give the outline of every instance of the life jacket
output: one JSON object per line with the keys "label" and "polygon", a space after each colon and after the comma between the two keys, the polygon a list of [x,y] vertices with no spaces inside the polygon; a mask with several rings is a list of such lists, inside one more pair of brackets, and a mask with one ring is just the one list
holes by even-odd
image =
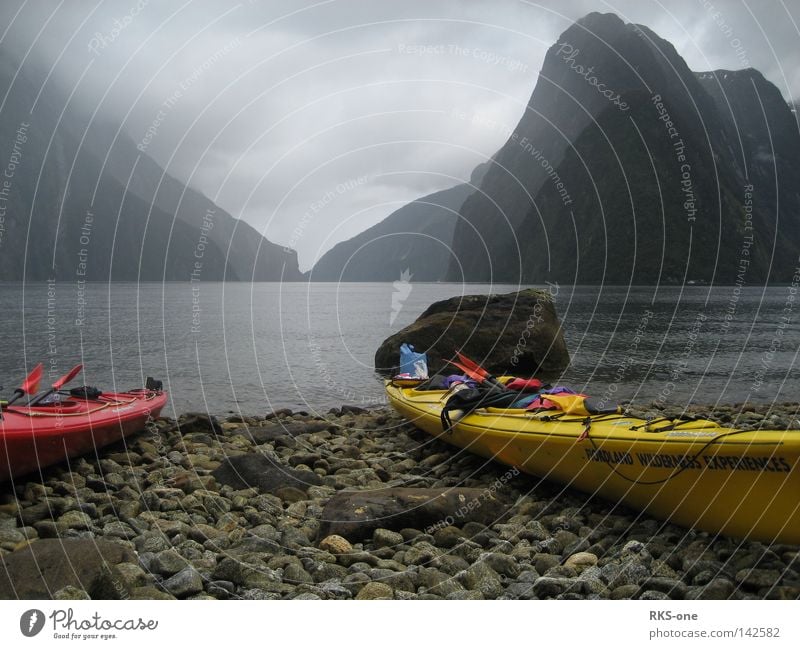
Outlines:
{"label": "life jacket", "polygon": [[543,383],[537,378],[524,379],[520,378],[515,378],[506,384],[506,388],[520,392],[537,392],[543,387]]}

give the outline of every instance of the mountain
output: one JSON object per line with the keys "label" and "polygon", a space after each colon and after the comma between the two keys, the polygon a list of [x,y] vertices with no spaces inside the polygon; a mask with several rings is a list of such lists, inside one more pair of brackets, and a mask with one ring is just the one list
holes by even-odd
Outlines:
{"label": "mountain", "polygon": [[464,201],[480,185],[486,165],[479,165],[472,174],[470,181],[416,200],[395,211],[378,224],[356,236],[335,246],[321,257],[314,267],[309,277],[310,281],[395,281],[409,272],[414,281],[438,281],[443,279],[450,261],[450,247],[459,211]]}
{"label": "mountain", "polygon": [[720,283],[790,281],[800,246],[800,181],[800,137],[794,117],[777,89],[756,71],[693,73],[671,44],[644,26],[625,23],[616,15],[592,13],[570,26],[548,51],[534,91],[516,130],[491,161],[479,189],[464,202],[453,234],[453,256],[446,277],[452,281],[619,283],[676,283],[691,280]]}
{"label": "mountain", "polygon": [[301,280],[296,254],[266,240],[249,225],[231,216],[204,196],[166,173],[153,159],[137,149],[136,144],[115,124],[84,112],[72,96],[41,71],[29,65],[19,68],[13,56],[0,48],[0,90],[6,98],[0,106],[0,141],[6,145],[0,157],[4,178],[0,185],[0,279],[5,280],[200,280]]}

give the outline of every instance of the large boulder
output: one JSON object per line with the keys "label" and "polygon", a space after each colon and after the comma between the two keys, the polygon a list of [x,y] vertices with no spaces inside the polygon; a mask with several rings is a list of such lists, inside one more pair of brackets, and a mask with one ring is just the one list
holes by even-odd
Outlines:
{"label": "large boulder", "polygon": [[476,295],[456,297],[434,303],[413,323],[385,340],[375,354],[375,370],[384,374],[394,373],[399,363],[399,349],[402,342],[415,345],[416,351],[427,353],[429,370],[433,372],[444,368],[447,360],[453,358],[456,350],[461,351],[495,374],[537,375],[544,378],[556,378],[569,365],[569,356],[551,294],[547,290],[527,289],[519,292],[496,295]]}
{"label": "large boulder", "polygon": [[137,564],[137,557],[134,551],[125,545],[100,539],[41,539],[33,542],[26,547],[0,558],[0,599],[52,599],[55,593],[67,587],[81,589],[96,599],[128,599],[130,595],[124,576],[115,569],[118,564]]}
{"label": "large boulder", "polygon": [[276,493],[285,488],[290,487],[306,492],[309,486],[318,486],[322,484],[322,480],[316,473],[306,470],[295,469],[284,466],[270,456],[260,453],[249,453],[244,455],[227,458],[212,474],[219,483],[237,489],[257,488],[266,493]]}
{"label": "large boulder", "polygon": [[370,538],[376,529],[395,530],[410,528],[421,530],[442,528],[451,525],[461,526],[469,522],[477,522],[486,525],[494,524],[507,513],[509,505],[487,489],[469,488],[407,488],[401,487],[367,491],[339,492],[330,498],[322,513],[318,538],[338,535],[352,542]]}

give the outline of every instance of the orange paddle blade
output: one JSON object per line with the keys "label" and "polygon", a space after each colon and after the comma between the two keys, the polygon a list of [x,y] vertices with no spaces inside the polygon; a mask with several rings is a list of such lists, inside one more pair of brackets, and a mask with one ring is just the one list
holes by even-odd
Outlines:
{"label": "orange paddle blade", "polygon": [[26,394],[36,393],[38,391],[40,382],[43,374],[43,364],[39,362],[22,383],[19,389]]}

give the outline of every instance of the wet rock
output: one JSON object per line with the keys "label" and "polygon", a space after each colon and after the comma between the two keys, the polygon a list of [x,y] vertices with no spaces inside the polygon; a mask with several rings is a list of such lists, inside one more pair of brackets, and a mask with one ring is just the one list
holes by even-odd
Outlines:
{"label": "wet rock", "polygon": [[310,471],[293,469],[280,464],[275,460],[263,454],[251,453],[226,459],[212,474],[219,483],[230,486],[236,489],[244,489],[255,487],[264,492],[275,492],[280,489],[292,486],[305,494],[309,486],[318,486],[322,484],[321,478],[316,474]]}
{"label": "wet rock", "polygon": [[[506,510],[506,504],[492,494],[488,496],[486,490],[471,488],[413,488],[401,487],[362,492],[339,492],[330,499],[324,508],[320,529],[320,535],[338,534],[353,541],[367,538],[379,527],[394,530],[406,528],[425,529],[457,515],[460,520],[472,520],[484,523],[494,523]],[[469,503],[480,503],[469,511]]]}
{"label": "wet rock", "polygon": [[355,599],[360,600],[368,600],[391,599],[394,593],[391,587],[386,584],[378,582],[370,582],[360,589]]}
{"label": "wet rock", "polygon": [[284,437],[293,438],[303,434],[307,434],[324,431],[330,428],[331,424],[323,421],[282,421],[262,426],[247,428],[243,433],[248,437],[256,444],[263,444],[275,441]]}
{"label": "wet rock", "polygon": [[561,560],[559,555],[551,554],[546,554],[538,554],[534,556],[534,566],[537,572],[541,575],[545,574],[551,569],[559,565],[560,565]]}
{"label": "wet rock", "polygon": [[216,417],[207,413],[197,412],[187,412],[178,419],[178,429],[182,431],[187,431],[191,432],[200,431],[206,431],[218,434],[223,432],[222,428]]}
{"label": "wet rock", "polygon": [[754,589],[767,588],[774,586],[780,581],[781,575],[779,571],[775,570],[753,569],[745,569],[736,573],[735,579],[737,583],[746,588]]}
{"label": "wet rock", "polygon": [[90,600],[91,598],[87,592],[81,588],[73,586],[65,586],[53,594],[53,600]]}
{"label": "wet rock", "polygon": [[500,575],[484,562],[480,561],[474,564],[468,569],[459,575],[461,583],[469,590],[478,590],[486,599],[494,599],[500,596],[503,591]]}
{"label": "wet rock", "polygon": [[187,560],[174,549],[169,549],[156,554],[149,563],[149,569],[153,572],[168,576],[173,575],[181,571],[187,567]]}
{"label": "wet rock", "polygon": [[465,536],[464,532],[455,526],[447,526],[442,528],[435,530],[433,534],[435,544],[440,547],[445,548],[454,548]]}
{"label": "wet rock", "polygon": [[136,563],[137,559],[134,551],[124,545],[100,539],[47,539],[37,541],[20,550],[0,557],[0,599],[48,599],[54,593],[68,586],[84,589],[92,596],[97,591],[104,590],[109,598],[114,598],[115,588],[107,589],[109,579],[113,578],[112,568],[119,563]]}
{"label": "wet rock", "polygon": [[595,555],[587,552],[579,552],[570,556],[565,560],[564,565],[573,569],[579,574],[588,568],[597,564],[599,558]]}
{"label": "wet rock", "polygon": [[349,541],[341,536],[334,534],[325,537],[319,544],[319,548],[328,552],[334,555],[339,555],[353,552],[353,547]]}
{"label": "wet rock", "polygon": [[386,547],[393,548],[402,544],[404,541],[402,534],[389,530],[381,528],[377,528],[373,533],[373,544],[375,548],[382,548]]}
{"label": "wet rock", "polygon": [[184,598],[203,591],[203,583],[202,578],[197,570],[190,566],[185,568],[168,579],[164,581],[162,585],[165,590],[177,598]]}
{"label": "wet rock", "polygon": [[566,592],[572,586],[572,582],[568,578],[560,577],[542,576],[533,583],[533,591],[537,598],[542,599],[549,599],[554,598]]}
{"label": "wet rock", "polygon": [[[375,355],[375,367],[378,372],[389,374],[394,372],[398,364],[398,349],[403,342],[413,344],[417,350],[427,354],[429,367],[432,371],[443,367],[456,349],[476,358],[490,371],[497,373],[511,369],[509,358],[517,358],[514,371],[523,374],[556,375],[569,365],[569,356],[552,299],[546,291],[527,289],[519,292],[500,295],[483,295],[461,296],[434,303],[412,324],[386,339],[379,347]],[[518,350],[519,334],[526,329],[531,333],[521,355]],[[530,330],[529,315],[534,312],[541,314],[534,328]]]}

